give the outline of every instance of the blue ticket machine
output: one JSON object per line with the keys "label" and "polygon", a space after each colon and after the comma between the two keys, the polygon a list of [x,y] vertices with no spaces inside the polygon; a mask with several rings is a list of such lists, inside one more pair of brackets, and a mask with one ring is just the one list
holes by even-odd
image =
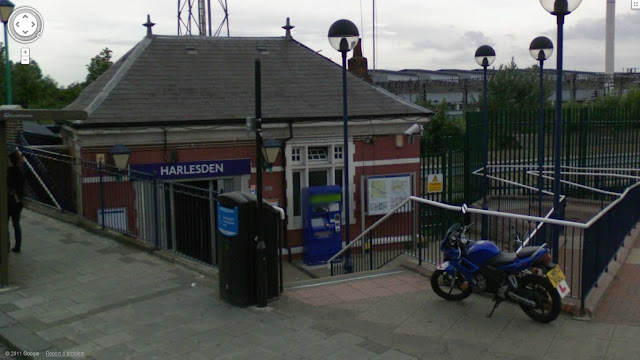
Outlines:
{"label": "blue ticket machine", "polygon": [[341,211],[342,207],[342,190],[340,186],[314,186],[302,188],[302,208],[303,232],[303,259],[306,265],[314,265],[326,263],[328,259],[340,251],[342,246],[342,234],[341,227],[342,215]]}

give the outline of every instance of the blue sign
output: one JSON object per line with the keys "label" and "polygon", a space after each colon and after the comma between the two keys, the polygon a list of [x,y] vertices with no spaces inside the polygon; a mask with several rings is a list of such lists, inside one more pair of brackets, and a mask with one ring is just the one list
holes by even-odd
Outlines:
{"label": "blue sign", "polygon": [[249,174],[251,170],[249,159],[234,159],[230,160],[219,160],[190,162],[168,163],[140,164],[130,164],[131,170],[143,173],[154,174],[160,179],[175,179],[200,178]]}
{"label": "blue sign", "polygon": [[218,203],[217,208],[218,209],[217,224],[218,229],[221,234],[228,237],[234,237],[238,235],[238,207],[230,208],[225,207]]}

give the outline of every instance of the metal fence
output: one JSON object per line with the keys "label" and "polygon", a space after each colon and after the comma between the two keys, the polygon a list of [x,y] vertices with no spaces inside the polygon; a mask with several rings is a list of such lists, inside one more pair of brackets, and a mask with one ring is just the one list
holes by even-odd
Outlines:
{"label": "metal fence", "polygon": [[331,276],[340,275],[348,273],[374,270],[379,269],[401,255],[407,253],[417,256],[418,243],[417,236],[418,231],[417,204],[407,198],[363,232],[339,252],[327,261]]}
{"label": "metal fence", "polygon": [[[562,161],[563,170],[577,169],[640,169],[640,108],[624,107],[610,108],[602,107],[563,108]],[[539,145],[539,112],[535,110],[510,110],[508,111],[489,111],[488,116],[488,165],[496,171],[496,166],[502,166],[500,177],[513,182],[537,187],[537,178],[531,175],[530,171],[537,170]],[[481,135],[483,127],[483,112],[467,113],[466,130],[466,149],[467,153],[468,174],[483,168],[483,140]],[[594,188],[621,192],[632,183],[629,179],[617,177],[572,178],[574,182],[586,186],[582,188],[578,187],[565,188],[560,192],[571,198],[588,199],[595,194],[588,188]],[[555,158],[553,137],[554,121],[554,112],[552,108],[544,111],[543,140],[544,153],[543,168],[550,170]],[[481,178],[472,177],[469,181],[466,203],[478,199],[482,196]],[[543,183],[543,190],[551,190],[553,181],[552,176],[547,176]],[[498,191],[507,195],[512,188],[505,182]],[[425,152],[424,157],[434,156]],[[496,192],[490,188],[488,192]]]}
{"label": "metal fence", "polygon": [[171,251],[196,261],[211,265],[217,265],[216,242],[216,200],[218,193],[209,189],[156,179],[152,175],[128,170],[123,172],[112,166],[95,163],[71,157],[61,152],[51,151],[24,146],[9,145],[21,149],[26,160],[27,176],[26,196],[32,200],[58,209],[64,212],[76,214],[103,227],[137,238],[158,249]]}

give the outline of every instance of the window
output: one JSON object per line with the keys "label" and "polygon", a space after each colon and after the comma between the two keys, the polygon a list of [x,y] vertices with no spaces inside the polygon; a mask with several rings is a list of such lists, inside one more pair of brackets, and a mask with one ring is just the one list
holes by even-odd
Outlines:
{"label": "window", "polygon": [[322,169],[324,170],[310,170],[309,173],[309,186],[323,186],[328,185],[327,176],[327,170]]}
{"label": "window", "polygon": [[328,162],[327,147],[309,147],[308,150],[307,158],[309,162]]}
{"label": "window", "polygon": [[335,169],[334,174],[334,181],[335,185],[342,186],[344,176],[343,173],[342,169]]}
{"label": "window", "polygon": [[344,147],[339,138],[329,140],[327,139],[313,139],[308,141],[308,143],[298,143],[287,149],[291,165],[288,170],[287,178],[291,181],[287,187],[289,214],[293,219],[290,229],[297,229],[301,228],[301,216],[303,211],[302,204],[302,189],[311,186],[337,185],[342,187],[344,180],[344,173],[343,162],[345,158],[345,154]]}
{"label": "window", "polygon": [[334,160],[343,160],[343,146],[334,146]]}
{"label": "window", "polygon": [[300,148],[292,148],[291,157],[292,164],[293,163],[301,163],[301,155],[302,149]]}
{"label": "window", "polygon": [[293,216],[300,216],[301,214],[301,172],[293,172],[293,209]]}

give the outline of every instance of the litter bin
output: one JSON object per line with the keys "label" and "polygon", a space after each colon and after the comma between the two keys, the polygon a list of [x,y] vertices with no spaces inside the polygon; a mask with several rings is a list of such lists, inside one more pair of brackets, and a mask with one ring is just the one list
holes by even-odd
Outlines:
{"label": "litter bin", "polygon": [[[219,265],[219,289],[221,298],[234,305],[241,306],[250,306],[256,304],[256,287],[257,283],[256,262],[256,240],[257,200],[254,195],[240,192],[230,192],[218,195],[217,216],[217,226]],[[278,250],[280,233],[279,228],[280,220],[277,211],[267,203],[263,203],[263,220],[264,240],[266,248],[267,276],[267,299],[273,299],[279,296],[278,271]]]}

